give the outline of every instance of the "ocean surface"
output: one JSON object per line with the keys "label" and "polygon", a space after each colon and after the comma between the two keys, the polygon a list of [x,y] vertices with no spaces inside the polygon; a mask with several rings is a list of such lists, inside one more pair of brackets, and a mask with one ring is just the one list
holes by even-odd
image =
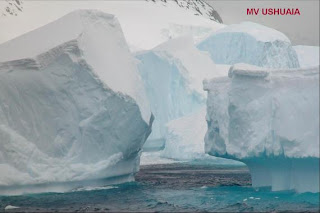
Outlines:
{"label": "ocean surface", "polygon": [[[199,165],[195,163],[177,163],[171,164],[142,166],[140,171],[136,176],[136,182],[110,186],[78,188],[71,192],[60,193],[29,194],[18,196],[0,196],[0,212],[103,212],[126,212],[130,211],[139,212],[254,212],[319,212],[319,193],[308,193],[298,194],[292,191],[280,192],[273,192],[268,188],[255,189],[250,186],[251,182],[250,175],[246,167],[238,166]],[[12,205],[20,208],[12,209]]]}

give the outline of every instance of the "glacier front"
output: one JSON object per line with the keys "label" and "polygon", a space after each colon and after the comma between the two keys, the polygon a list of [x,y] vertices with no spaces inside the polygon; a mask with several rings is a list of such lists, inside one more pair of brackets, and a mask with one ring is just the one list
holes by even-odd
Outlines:
{"label": "glacier front", "polygon": [[271,186],[273,190],[295,190],[299,192],[319,192],[319,66],[303,69],[265,69],[246,64],[236,64],[229,69],[229,76],[205,81],[204,88],[208,92],[207,111],[207,117],[208,129],[205,140],[205,151],[211,155],[239,160],[248,165],[252,178],[253,187]]}
{"label": "glacier front", "polygon": [[216,64],[225,64],[232,65],[238,63],[245,63],[262,67],[271,68],[299,68],[299,61],[297,55],[288,38],[282,33],[271,28],[266,27],[262,25],[250,22],[242,22],[244,23],[230,25],[218,30],[210,35],[198,44],[198,49],[209,52],[212,59]]}
{"label": "glacier front", "polygon": [[[0,194],[10,193],[10,188],[21,189],[20,193],[33,191],[27,185],[41,185],[40,191],[64,191],[68,187],[76,187],[82,181],[104,179],[112,179],[117,182],[133,180],[133,174],[138,171],[140,151],[150,132],[153,119],[146,96],[145,91],[136,66],[136,61],[130,53],[117,19],[112,15],[93,10],[77,10],[47,25],[0,45]],[[65,183],[56,188],[50,187],[56,183]]]}

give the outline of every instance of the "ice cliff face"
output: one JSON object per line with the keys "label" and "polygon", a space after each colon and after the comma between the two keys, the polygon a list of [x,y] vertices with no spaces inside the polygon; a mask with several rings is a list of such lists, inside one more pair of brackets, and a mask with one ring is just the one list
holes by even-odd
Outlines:
{"label": "ice cliff face", "polygon": [[204,82],[204,89],[208,91],[207,114],[208,131],[205,138],[206,152],[212,155],[240,160],[248,165],[251,173],[253,186],[272,186],[272,190],[286,190],[293,189],[299,192],[311,191],[319,193],[319,145],[319,67],[303,69],[275,70],[270,70],[244,64],[236,64],[229,70],[229,77],[220,78]]}
{"label": "ice cliff face", "polygon": [[296,52],[294,50],[288,38],[280,32],[275,30],[255,23],[248,22],[244,22],[239,24],[230,25],[215,32],[198,44],[198,48],[201,50],[208,51],[213,61],[217,64],[227,64],[232,65],[238,63],[245,63],[262,67],[271,68],[299,68],[299,63]]}
{"label": "ice cliff face", "polygon": [[215,66],[209,56],[196,49],[194,45],[191,37],[176,38],[162,44],[150,51],[138,53],[136,56],[140,61],[138,67],[146,89],[148,98],[151,106],[151,109],[155,116],[155,120],[153,125],[152,132],[145,146],[145,150],[152,149],[158,149],[164,147],[166,131],[165,124],[171,120],[187,115],[198,110],[205,105],[206,96],[202,89],[202,81],[204,78],[222,75],[226,75],[224,71],[215,71]]}
{"label": "ice cliff face", "polygon": [[138,170],[139,162],[139,152],[151,130],[152,117],[142,82],[139,76],[135,60],[131,55],[125,41],[117,19],[112,15],[93,10],[79,10],[71,13],[54,22],[1,45],[0,52],[0,192],[10,186],[30,184],[51,183],[122,177],[122,181],[132,178],[132,174]]}

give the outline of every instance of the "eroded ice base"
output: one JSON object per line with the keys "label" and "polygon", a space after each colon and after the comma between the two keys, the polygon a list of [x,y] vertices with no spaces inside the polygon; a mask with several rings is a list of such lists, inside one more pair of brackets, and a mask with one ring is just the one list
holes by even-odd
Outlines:
{"label": "eroded ice base", "polygon": [[290,158],[279,157],[275,158],[254,158],[243,161],[249,168],[251,174],[252,182],[252,187],[258,187],[271,186],[273,191],[294,190],[300,193],[305,192],[319,192],[319,158]]}

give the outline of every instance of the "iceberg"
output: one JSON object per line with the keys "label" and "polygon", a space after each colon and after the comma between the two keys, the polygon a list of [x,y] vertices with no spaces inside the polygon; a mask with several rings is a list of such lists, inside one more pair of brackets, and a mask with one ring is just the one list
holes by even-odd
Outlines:
{"label": "iceberg", "polygon": [[319,46],[314,46],[296,45],[298,46],[293,46],[293,47],[297,54],[299,61],[300,67],[304,68],[308,67],[319,66]]}
{"label": "iceberg", "polygon": [[166,143],[164,149],[160,154],[163,158],[196,163],[207,164],[232,165],[244,165],[241,162],[228,159],[211,156],[205,153],[205,145],[204,141],[205,135],[207,131],[206,114],[206,106],[197,111],[189,115],[184,116],[180,118],[170,121],[166,125]]}
{"label": "iceberg", "polygon": [[204,81],[204,89],[208,92],[207,111],[207,117],[208,129],[205,140],[205,151],[211,155],[243,161],[249,168],[252,178],[253,187],[271,186],[273,191],[284,190],[295,190],[299,192],[319,192],[319,88],[319,67],[300,69],[267,69],[246,64],[236,64],[229,69],[229,76]]}
{"label": "iceberg", "polygon": [[[17,189],[27,185],[42,185],[42,190],[53,191],[63,191],[68,187],[77,186],[82,181],[105,179],[112,179],[116,182],[130,181],[139,168],[140,151],[150,132],[153,119],[142,81],[137,70],[136,59],[132,56],[126,43],[120,26],[115,16],[94,10],[77,10],[47,25],[0,45],[0,194],[10,193],[9,187]],[[66,183],[56,189],[48,187],[55,183]],[[26,187],[24,191],[29,192],[30,188]]]}
{"label": "iceberg", "polygon": [[227,75],[227,70],[216,69],[215,65],[207,54],[200,51],[195,47],[192,38],[188,36],[174,39],[164,43],[149,51],[143,51],[136,54],[136,57],[140,62],[138,66],[147,94],[151,109],[155,117],[151,134],[144,147],[144,151],[149,151],[163,149],[165,145],[166,131],[165,125],[171,120],[190,114],[205,106],[206,99],[206,95],[202,88],[202,80],[210,77]]}
{"label": "iceberg", "polygon": [[209,52],[212,59],[216,64],[227,64],[232,65],[238,63],[244,63],[267,68],[277,68],[281,69],[292,68],[299,68],[299,63],[297,55],[291,44],[290,40],[282,33],[271,28],[265,27],[265,26],[250,22],[242,22],[244,23],[230,25],[218,30],[199,43],[197,47],[201,50]]}
{"label": "iceberg", "polygon": [[194,113],[171,121],[166,125],[166,132],[167,130],[166,139],[166,144],[162,154],[163,157],[174,159],[185,160],[192,160],[203,157],[204,153],[204,137],[207,129],[205,117],[206,112],[206,108],[204,107]]}

